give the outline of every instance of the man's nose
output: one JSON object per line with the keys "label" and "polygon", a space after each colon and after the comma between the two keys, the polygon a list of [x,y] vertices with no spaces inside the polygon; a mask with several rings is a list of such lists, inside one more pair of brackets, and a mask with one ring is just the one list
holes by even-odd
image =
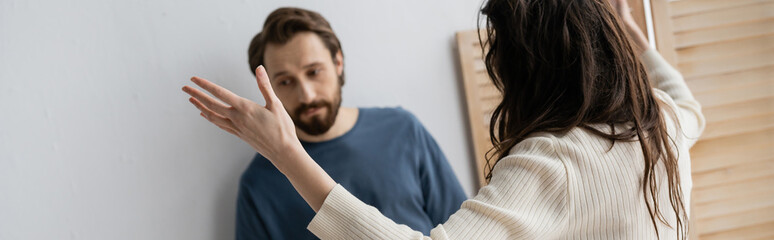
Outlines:
{"label": "man's nose", "polygon": [[310,103],[314,100],[316,96],[313,85],[309,83],[301,80],[298,88],[299,94],[298,92],[299,100],[300,102],[306,104]]}

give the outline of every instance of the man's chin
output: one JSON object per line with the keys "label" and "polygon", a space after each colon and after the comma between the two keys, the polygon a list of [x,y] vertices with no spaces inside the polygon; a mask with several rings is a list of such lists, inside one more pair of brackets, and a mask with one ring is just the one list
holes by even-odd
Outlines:
{"label": "man's chin", "polygon": [[329,130],[333,126],[325,126],[324,121],[318,115],[308,119],[303,119],[295,126],[301,130],[305,133],[314,136],[323,134]]}
{"label": "man's chin", "polygon": [[301,121],[305,124],[310,125],[315,121],[321,122],[328,117],[327,109],[323,109],[313,114],[301,117]]}
{"label": "man's chin", "polygon": [[318,136],[324,134],[329,131],[331,126],[324,127],[317,125],[319,126],[305,125],[296,125],[297,128],[308,135],[314,136]]}

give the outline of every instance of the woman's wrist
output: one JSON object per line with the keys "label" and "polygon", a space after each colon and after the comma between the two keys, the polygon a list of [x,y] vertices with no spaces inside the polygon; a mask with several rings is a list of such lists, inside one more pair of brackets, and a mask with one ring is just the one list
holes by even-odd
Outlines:
{"label": "woman's wrist", "polygon": [[285,146],[277,150],[270,159],[270,160],[280,172],[285,173],[291,169],[295,165],[312,158],[308,154],[303,147],[300,142],[288,142],[280,145]]}
{"label": "woman's wrist", "polygon": [[639,27],[639,26],[635,21],[631,20],[632,21],[625,21],[625,25],[626,29],[632,39],[632,43],[637,54],[643,54],[646,50],[650,48],[648,39],[644,33]]}
{"label": "woman's wrist", "polygon": [[291,147],[286,150],[280,158],[272,161],[277,168],[282,172],[302,197],[315,212],[319,210],[330,192],[337,184],[308,154],[299,143],[296,147]]}

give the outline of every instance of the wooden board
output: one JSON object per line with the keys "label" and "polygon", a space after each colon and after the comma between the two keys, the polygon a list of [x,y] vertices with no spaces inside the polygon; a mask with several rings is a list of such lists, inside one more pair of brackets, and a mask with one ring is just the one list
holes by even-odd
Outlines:
{"label": "wooden board", "polygon": [[698,142],[691,150],[694,187],[692,198],[692,239],[774,239],[774,161],[774,0],[651,0],[658,49],[684,76],[698,101],[702,104],[707,123],[705,131]]}
{"label": "wooden board", "polygon": [[[501,99],[499,93],[491,82],[486,72],[485,66],[483,62],[482,51],[479,41],[479,36],[476,30],[468,31],[458,32],[456,36],[460,63],[463,79],[468,116],[469,126],[475,157],[474,157],[479,186],[485,186],[485,182],[486,160],[485,155],[492,147],[489,136],[489,120],[494,107],[498,104]],[[481,35],[485,36],[483,29]]]}

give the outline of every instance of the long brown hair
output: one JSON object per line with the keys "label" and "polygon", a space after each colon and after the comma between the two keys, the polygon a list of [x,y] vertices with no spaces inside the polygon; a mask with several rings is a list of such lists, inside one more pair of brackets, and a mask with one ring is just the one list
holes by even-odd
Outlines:
{"label": "long brown hair", "polygon": [[[682,195],[676,150],[668,134],[660,103],[653,95],[646,71],[641,63],[619,18],[607,0],[488,0],[481,11],[486,17],[486,39],[479,36],[482,48],[485,52],[485,62],[488,75],[502,95],[503,99],[494,110],[490,123],[490,136],[494,147],[487,155],[487,182],[491,179],[492,170],[497,162],[508,154],[509,150],[533,132],[567,132],[576,127],[584,128],[611,141],[639,141],[644,157],[644,171],[642,189],[654,228],[658,234],[657,220],[669,226],[659,207],[658,188],[655,173],[657,164],[662,163],[666,170],[670,202],[676,216],[676,229],[678,238],[686,238],[688,225]],[[591,127],[592,123],[610,125],[611,133],[607,133]],[[613,127],[618,124],[632,124],[631,128],[617,133]]]}

